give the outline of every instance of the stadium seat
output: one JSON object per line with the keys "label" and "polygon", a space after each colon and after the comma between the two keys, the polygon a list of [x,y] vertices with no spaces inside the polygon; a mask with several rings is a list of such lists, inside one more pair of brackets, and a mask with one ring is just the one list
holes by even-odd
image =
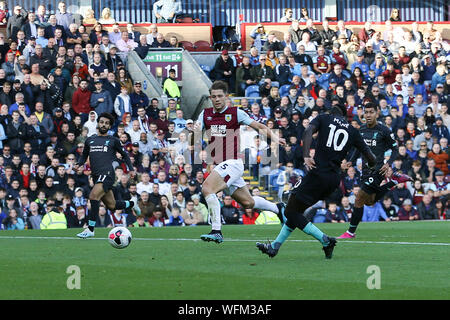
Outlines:
{"label": "stadium seat", "polygon": [[180,43],[185,50],[190,51],[195,51],[195,46],[191,43],[193,42],[187,41],[180,41]]}
{"label": "stadium seat", "polygon": [[288,96],[289,94],[289,89],[291,86],[289,83],[288,85],[284,85],[280,87],[279,92],[281,97]]}
{"label": "stadium seat", "polygon": [[198,40],[200,41],[196,41],[194,44],[194,46],[198,47],[201,46],[206,46],[211,47],[210,43],[208,41],[202,40]]}
{"label": "stadium seat", "polygon": [[212,68],[210,66],[206,65],[202,65],[204,64],[200,65],[201,68],[205,73],[209,78],[210,73]]}
{"label": "stadium seat", "polygon": [[250,85],[252,86],[247,87],[245,91],[245,97],[259,97],[260,95],[259,90],[259,86],[255,85]]}

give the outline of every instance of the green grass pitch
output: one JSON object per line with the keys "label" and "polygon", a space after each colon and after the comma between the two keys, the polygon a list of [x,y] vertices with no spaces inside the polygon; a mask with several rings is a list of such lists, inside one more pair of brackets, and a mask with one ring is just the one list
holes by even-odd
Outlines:
{"label": "green grass pitch", "polygon": [[[200,234],[209,232],[208,226],[131,229],[133,240],[130,246],[122,251],[110,246],[106,238],[109,229],[96,229],[96,238],[83,240],[76,238],[77,229],[46,231],[36,230],[18,231],[1,231],[0,236],[0,299],[113,299],[224,300],[247,299],[254,300],[345,299],[450,299],[450,223],[445,221],[424,222],[361,223],[356,239],[339,241],[332,260],[325,259],[319,243],[299,230],[295,231],[275,258],[271,259],[259,252],[255,246],[255,241],[274,240],[281,226],[223,226],[225,242],[221,244],[203,242],[199,238]],[[67,286],[68,278],[73,274],[66,271],[71,264],[80,267],[80,289],[69,290]],[[380,271],[380,289],[368,290],[367,281],[372,274],[366,271],[370,265],[378,266]],[[337,236],[346,230],[347,224],[317,224],[327,234]]]}

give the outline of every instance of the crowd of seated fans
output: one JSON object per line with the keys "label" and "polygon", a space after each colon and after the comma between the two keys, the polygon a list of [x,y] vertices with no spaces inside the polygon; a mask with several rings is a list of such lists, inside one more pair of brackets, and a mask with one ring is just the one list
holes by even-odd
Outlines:
{"label": "crowd of seated fans", "polygon": [[[400,186],[387,195],[391,204],[385,208],[381,200],[375,208],[367,208],[366,221],[385,220],[448,219],[448,196],[450,192],[449,160],[450,118],[447,110],[450,99],[450,75],[448,71],[450,60],[450,45],[435,28],[431,20],[422,29],[417,22],[410,23],[410,29],[396,27],[390,22],[399,21],[397,8],[391,18],[384,23],[384,31],[376,32],[370,22],[366,22],[361,30],[355,35],[341,19],[334,29],[325,18],[319,31],[310,17],[300,21],[292,17],[292,10],[287,8],[281,22],[291,22],[282,39],[277,39],[275,31],[267,33],[263,24],[258,24],[250,34],[254,42],[248,52],[243,52],[240,46],[234,54],[223,49],[211,73],[212,78],[226,81],[235,93],[229,104],[235,104],[247,111],[253,119],[279,130],[289,143],[285,148],[267,143],[259,143],[255,132],[243,129],[244,140],[251,143],[243,146],[242,151],[250,155],[251,173],[265,172],[270,186],[279,191],[279,199],[305,172],[302,162],[301,138],[304,130],[315,116],[328,110],[335,104],[345,105],[347,109],[347,119],[356,129],[364,124],[364,104],[374,102],[380,106],[380,115],[378,120],[390,129],[398,142],[400,154],[392,170],[412,174],[413,164],[417,165],[413,182]],[[356,166],[350,170],[343,170],[342,187],[318,209],[326,212],[336,208],[342,218],[343,199],[350,199],[350,207],[358,188],[361,167]],[[251,156],[265,151],[278,152],[280,160],[279,169],[268,171]],[[326,215],[324,222],[348,221],[352,211],[348,209],[344,219],[334,219],[335,213]],[[424,195],[426,200],[426,210],[419,210]],[[405,209],[409,213],[408,205],[418,212],[404,214]],[[424,214],[427,210],[436,211],[437,215]],[[390,212],[382,216],[382,208]],[[396,210],[389,211],[392,205]]]}
{"label": "crowd of seated fans", "polygon": [[[0,19],[7,29],[0,33],[0,201],[2,229],[44,228],[40,221],[52,209],[65,214],[68,227],[85,227],[90,206],[88,195],[93,185],[89,164],[73,169],[83,151],[85,140],[96,132],[98,114],[109,111],[116,119],[110,134],[118,138],[132,160],[136,173],[129,172],[120,156],[114,163],[116,180],[113,191],[116,199],[138,201],[141,215],[130,209],[109,212],[102,204],[97,225],[107,227],[123,225],[140,227],[208,224],[208,214],[200,187],[213,166],[205,162],[205,152],[189,157],[193,148],[188,142],[194,127],[194,119],[186,119],[177,97],[169,97],[168,104],[146,95],[140,82],[133,81],[127,71],[127,54],[133,50],[143,59],[150,48],[179,47],[176,37],[165,38],[154,24],[146,35],[136,31],[130,22],[125,30],[115,23],[108,33],[99,21],[90,30],[67,11],[65,3],[60,1],[57,14],[47,14],[44,4],[32,12],[17,5],[9,12],[4,1],[0,1]],[[268,176],[267,187],[275,186],[281,196],[305,173],[300,146],[303,132],[311,119],[337,103],[347,105],[347,119],[357,128],[364,123],[363,105],[373,100],[381,106],[380,120],[393,131],[401,150],[392,168],[412,175],[416,181],[393,191],[381,204],[390,220],[448,218],[448,146],[450,118],[448,108],[450,77],[446,68],[448,46],[430,22],[422,32],[412,23],[410,32],[401,33],[386,24],[386,33],[373,32],[369,23],[357,36],[347,29],[342,20],[335,31],[324,21],[322,31],[317,30],[304,10],[304,29],[296,20],[282,40],[272,34],[265,36],[263,26],[253,33],[255,44],[247,53],[240,46],[235,55],[222,51],[211,76],[227,81],[235,96],[245,97],[249,88],[256,90],[256,96],[227,101],[229,106],[237,105],[247,111],[253,119],[267,124],[269,128],[279,130],[289,143],[284,148],[262,139],[252,130],[242,127],[242,150],[247,156],[249,169],[254,177]],[[332,221],[343,221],[350,215],[361,167],[355,166],[353,174],[350,169],[343,172],[342,186],[326,206]],[[224,223],[258,223],[258,212],[241,210],[235,202],[222,195]],[[267,149],[280,160],[275,169],[269,170],[260,163],[260,153]],[[254,188],[252,192],[256,194],[261,190]]]}

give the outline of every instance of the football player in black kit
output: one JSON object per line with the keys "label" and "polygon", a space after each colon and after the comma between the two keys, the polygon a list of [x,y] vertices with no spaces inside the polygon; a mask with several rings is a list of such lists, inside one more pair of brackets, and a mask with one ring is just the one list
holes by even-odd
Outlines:
{"label": "football player in black kit", "polygon": [[[372,169],[368,168],[363,161],[363,171],[359,190],[356,196],[354,208],[350,222],[349,229],[337,238],[340,239],[348,239],[355,238],[355,234],[357,227],[363,216],[364,205],[370,206],[379,200],[392,188],[398,184],[413,180],[409,176],[398,172],[392,173],[392,164],[397,157],[398,153],[397,144],[394,135],[385,125],[378,123],[379,105],[372,103],[367,103],[364,108],[364,116],[367,122],[360,127],[360,132],[365,142],[377,158],[376,166]],[[387,150],[393,151],[388,161],[384,164],[384,155]],[[348,168],[357,157],[358,153],[356,151],[347,163]],[[383,185],[382,183],[386,177],[389,181]]]}
{"label": "football player in black kit", "polygon": [[[327,259],[331,259],[334,248],[336,244],[336,239],[326,235],[309,221],[303,214],[305,210],[317,202],[326,198],[339,187],[341,164],[352,147],[356,147],[366,158],[370,164],[375,165],[376,161],[375,157],[363,140],[357,129],[351,126],[344,117],[346,111],[344,106],[334,106],[329,113],[321,114],[314,118],[304,133],[303,146],[304,163],[308,170],[307,175],[292,189],[285,212],[286,220],[277,238],[271,243],[256,243],[258,249],[270,257],[275,257],[280,247],[296,227],[320,241]],[[313,136],[317,131],[318,134],[314,158],[309,157]]]}
{"label": "football player in black kit", "polygon": [[76,236],[83,238],[93,237],[96,220],[98,216],[100,200],[102,201],[109,210],[125,209],[131,207],[135,207],[134,201],[116,201],[112,191],[112,187],[115,181],[115,173],[112,164],[116,157],[116,152],[120,153],[125,161],[130,171],[134,170],[133,166],[129,157],[122,147],[119,139],[107,134],[114,122],[113,116],[108,113],[101,113],[98,119],[97,133],[88,138],[85,142],[83,153],[75,168],[85,163],[88,157],[90,162],[91,172],[94,184],[89,196],[91,207],[88,216],[88,227]]}

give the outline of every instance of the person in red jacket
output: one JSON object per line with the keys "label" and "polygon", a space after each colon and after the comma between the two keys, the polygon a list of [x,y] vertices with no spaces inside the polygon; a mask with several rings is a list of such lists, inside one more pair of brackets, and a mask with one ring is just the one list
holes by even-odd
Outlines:
{"label": "person in red jacket", "polygon": [[83,123],[87,121],[89,113],[92,109],[90,105],[91,92],[88,88],[88,82],[85,80],[81,80],[79,87],[74,93],[72,100],[72,105],[73,109],[76,113],[80,115]]}
{"label": "person in red jacket", "polygon": [[396,75],[401,73],[400,70],[394,68],[394,64],[392,61],[388,61],[387,64],[386,70],[382,73],[383,78],[384,77],[386,85],[387,84],[393,84],[395,81]]}
{"label": "person in red jacket", "polygon": [[250,224],[255,224],[255,222],[259,215],[259,213],[258,213],[252,209],[246,209],[242,217],[242,220],[243,224],[247,225]]}
{"label": "person in red jacket", "polygon": [[23,187],[28,189],[29,187],[29,183],[31,175],[30,170],[30,165],[27,163],[23,163],[21,167],[20,174],[22,178],[23,183]]}

